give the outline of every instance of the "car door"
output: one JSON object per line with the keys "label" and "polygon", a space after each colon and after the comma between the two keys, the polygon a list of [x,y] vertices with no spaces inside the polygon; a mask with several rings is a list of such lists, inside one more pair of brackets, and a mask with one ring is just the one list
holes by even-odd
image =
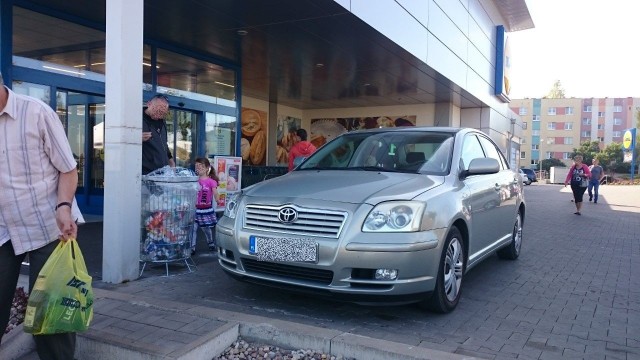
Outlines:
{"label": "car door", "polygon": [[[463,181],[467,196],[465,197],[463,205],[468,209],[471,219],[469,230],[470,233],[469,250],[470,261],[484,248],[495,238],[497,232],[491,222],[495,215],[496,209],[500,203],[499,191],[496,191],[494,184],[496,181],[496,174],[488,174],[484,175],[474,175],[466,177]],[[467,170],[471,161],[477,158],[485,158],[484,152],[476,134],[467,134],[463,140],[460,161],[460,166],[461,170]]]}
{"label": "car door", "polygon": [[509,168],[505,157],[492,140],[480,134],[478,137],[485,153],[487,157],[497,159],[501,165],[501,169],[494,177],[494,186],[499,193],[499,205],[492,216],[496,216],[490,220],[496,232],[493,236],[493,240],[490,244],[512,233],[516,210],[517,201],[521,186],[519,180],[519,175]]}

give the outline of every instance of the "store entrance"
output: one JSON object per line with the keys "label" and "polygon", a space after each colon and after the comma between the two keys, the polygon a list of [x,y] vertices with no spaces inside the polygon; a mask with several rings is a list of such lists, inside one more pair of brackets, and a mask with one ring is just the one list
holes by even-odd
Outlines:
{"label": "store entrance", "polygon": [[198,146],[198,128],[197,126],[201,112],[192,111],[188,110],[171,108],[166,120],[168,136],[168,145],[173,155],[176,166],[188,168],[193,168]]}
{"label": "store entrance", "polygon": [[[104,186],[104,136],[105,102],[102,96],[59,90],[57,94],[57,108],[65,126],[71,148],[78,165],[78,185],[76,196],[80,208],[87,213],[102,213]],[[61,114],[60,109],[64,109],[65,115]]]}

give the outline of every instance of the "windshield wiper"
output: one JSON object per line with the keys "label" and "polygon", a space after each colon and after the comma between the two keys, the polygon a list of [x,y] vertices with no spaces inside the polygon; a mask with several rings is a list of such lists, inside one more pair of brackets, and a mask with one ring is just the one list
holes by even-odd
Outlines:
{"label": "windshield wiper", "polygon": [[359,167],[353,167],[345,168],[345,170],[358,170],[369,171],[388,172],[400,172],[398,171],[400,170],[381,167],[373,166],[363,166]]}

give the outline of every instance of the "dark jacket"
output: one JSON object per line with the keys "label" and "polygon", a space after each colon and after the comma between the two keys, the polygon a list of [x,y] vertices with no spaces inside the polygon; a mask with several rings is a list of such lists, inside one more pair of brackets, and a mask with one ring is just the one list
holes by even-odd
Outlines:
{"label": "dark jacket", "polygon": [[143,112],[143,132],[152,132],[152,137],[148,140],[142,142],[142,174],[145,175],[152,171],[163,167],[169,164],[169,159],[173,159],[172,154],[167,143],[167,128],[164,120],[152,120],[147,114]]}

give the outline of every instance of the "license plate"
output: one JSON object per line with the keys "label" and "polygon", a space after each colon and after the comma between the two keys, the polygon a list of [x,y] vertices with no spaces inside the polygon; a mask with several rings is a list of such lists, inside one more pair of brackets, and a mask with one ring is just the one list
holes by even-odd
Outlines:
{"label": "license plate", "polygon": [[267,238],[254,236],[250,236],[249,241],[249,253],[257,256],[259,261],[272,261],[295,262],[317,262],[318,244],[314,241],[305,239],[291,238]]}

